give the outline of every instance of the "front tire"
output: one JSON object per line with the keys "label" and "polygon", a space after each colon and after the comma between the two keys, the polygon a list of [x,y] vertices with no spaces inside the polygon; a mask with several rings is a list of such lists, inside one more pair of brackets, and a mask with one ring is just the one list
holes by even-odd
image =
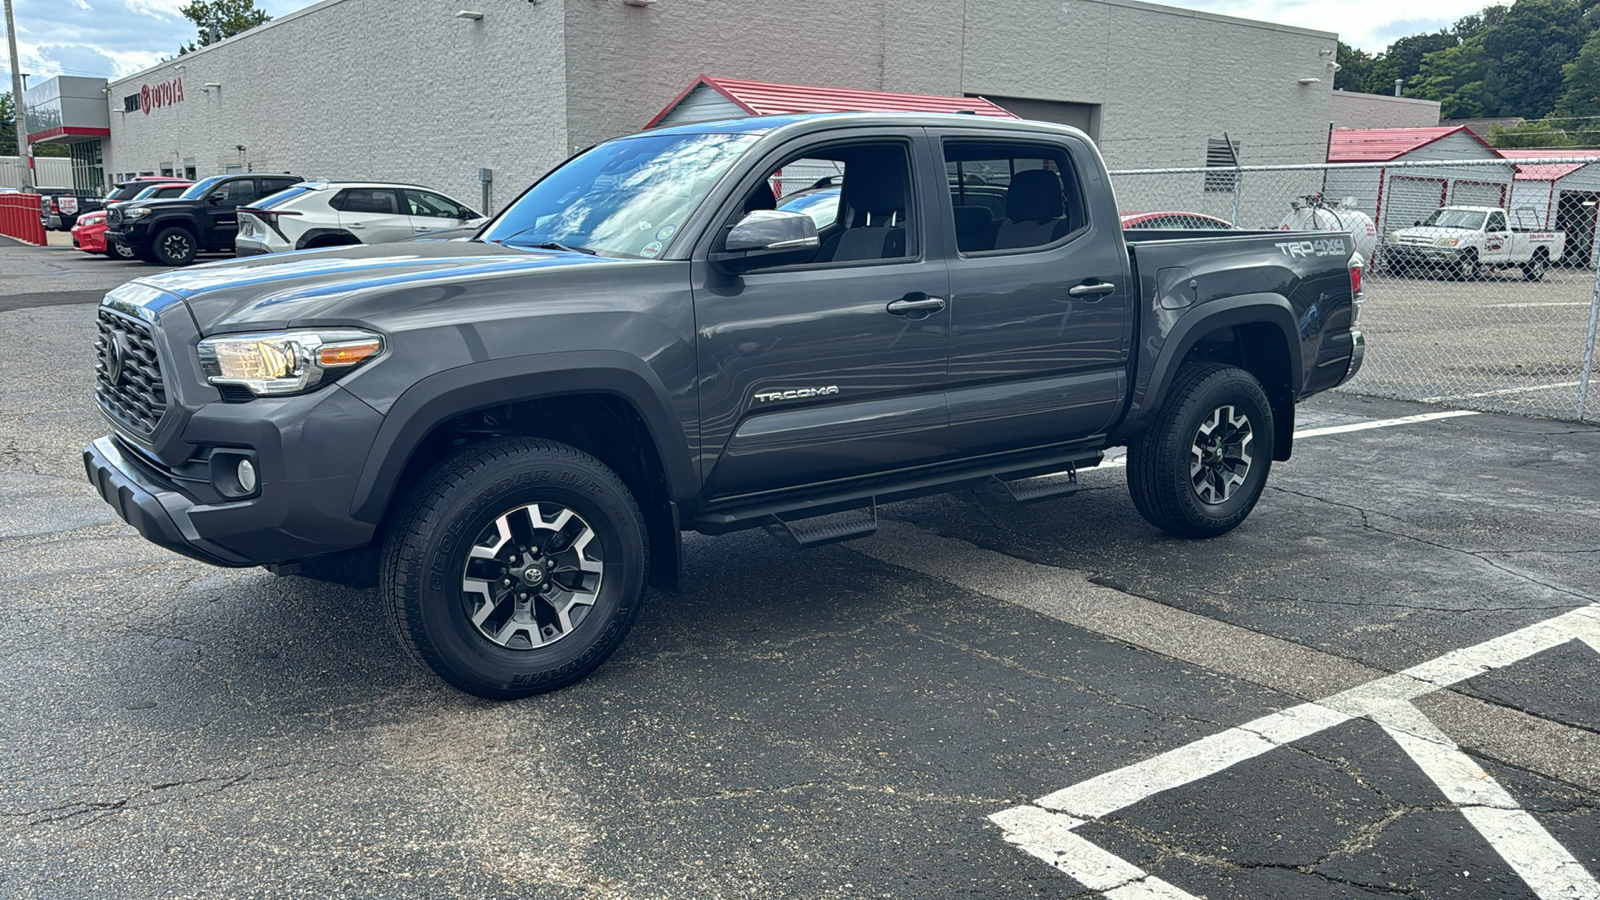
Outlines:
{"label": "front tire", "polygon": [[138,256],[133,249],[124,244],[108,240],[107,243],[106,255],[113,259],[131,261],[137,259]]}
{"label": "front tire", "polygon": [[1469,251],[1459,255],[1456,262],[1454,274],[1458,280],[1465,281],[1476,280],[1480,273],[1479,263],[1475,253]]}
{"label": "front tire", "polygon": [[412,657],[461,691],[489,699],[512,699],[557,689],[583,679],[602,664],[620,644],[638,615],[649,558],[644,519],[630,491],[613,472],[589,455],[563,444],[528,438],[506,438],[466,447],[437,466],[413,492],[384,544],[380,576],[396,633]]}
{"label": "front tire", "polygon": [[1250,514],[1262,494],[1272,462],[1274,426],[1271,404],[1256,378],[1242,369],[1217,364],[1196,364],[1181,369],[1168,396],[1150,425],[1129,443],[1127,474],[1130,495],[1141,514],[1154,526],[1177,536],[1196,538],[1219,536],[1238,526]]}
{"label": "front tire", "polygon": [[198,251],[196,239],[189,230],[180,226],[169,226],[156,233],[152,246],[151,251],[157,263],[168,266],[184,266],[193,261]]}

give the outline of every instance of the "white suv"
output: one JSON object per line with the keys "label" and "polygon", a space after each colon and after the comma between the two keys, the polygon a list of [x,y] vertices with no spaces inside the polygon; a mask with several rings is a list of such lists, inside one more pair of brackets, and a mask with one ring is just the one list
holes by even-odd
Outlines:
{"label": "white suv", "polygon": [[406,184],[349,182],[303,182],[239,210],[235,251],[240,256],[345,245],[398,242],[429,231],[482,224],[484,216],[432,189]]}

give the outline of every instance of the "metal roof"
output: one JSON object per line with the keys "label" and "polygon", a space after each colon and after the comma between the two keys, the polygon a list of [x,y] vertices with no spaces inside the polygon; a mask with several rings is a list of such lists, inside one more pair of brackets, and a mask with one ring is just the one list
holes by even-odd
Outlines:
{"label": "metal roof", "polygon": [[652,127],[666,116],[695,89],[703,85],[721,95],[751,116],[830,112],[905,112],[950,113],[973,112],[980,116],[1015,119],[1019,117],[983,98],[911,94],[760,82],[721,78],[701,75],[660,111],[645,127]]}
{"label": "metal roof", "polygon": [[[1516,167],[1515,181],[1556,181],[1585,168],[1586,163],[1521,165]],[[1509,159],[1546,159],[1568,157],[1577,157],[1590,158],[1600,161],[1600,150],[1538,149],[1507,149],[1499,151],[1501,155]]]}
{"label": "metal roof", "polygon": [[1454,134],[1465,133],[1494,153],[1493,148],[1465,126],[1442,126],[1434,127],[1372,129],[1335,129],[1331,134],[1328,162],[1389,162]]}

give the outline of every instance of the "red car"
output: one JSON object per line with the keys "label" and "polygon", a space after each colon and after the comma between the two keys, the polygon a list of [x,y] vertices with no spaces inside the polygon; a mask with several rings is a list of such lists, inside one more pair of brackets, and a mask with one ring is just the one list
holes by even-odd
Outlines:
{"label": "red car", "polygon": [[[107,230],[107,213],[104,208],[80,215],[71,232],[74,247],[88,253],[104,254],[117,259],[134,259],[135,255],[130,248],[121,245],[108,243],[105,235]],[[107,207],[118,203],[146,199],[158,199],[178,196],[192,183],[164,178],[152,183],[152,179],[140,179],[120,184],[105,201]]]}
{"label": "red car", "polygon": [[1201,213],[1170,211],[1159,212],[1122,212],[1121,217],[1122,228],[1201,230],[1222,230],[1233,229],[1233,225],[1225,220]]}

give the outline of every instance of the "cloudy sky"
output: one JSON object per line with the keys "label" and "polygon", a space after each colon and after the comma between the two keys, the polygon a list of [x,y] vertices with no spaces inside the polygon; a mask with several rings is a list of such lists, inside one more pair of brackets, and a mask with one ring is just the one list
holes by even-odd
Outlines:
{"label": "cloudy sky", "polygon": [[[177,12],[188,0],[14,0],[23,71],[36,78],[59,74],[118,77],[146,68],[196,36],[195,27]],[[1171,5],[1340,33],[1345,42],[1370,51],[1380,51],[1396,37],[1442,28],[1487,4],[1482,0],[1410,0],[1402,6],[1388,0],[1166,0]],[[257,0],[257,6],[275,17],[312,4],[314,0]],[[0,53],[0,90],[10,90],[10,71]]]}

